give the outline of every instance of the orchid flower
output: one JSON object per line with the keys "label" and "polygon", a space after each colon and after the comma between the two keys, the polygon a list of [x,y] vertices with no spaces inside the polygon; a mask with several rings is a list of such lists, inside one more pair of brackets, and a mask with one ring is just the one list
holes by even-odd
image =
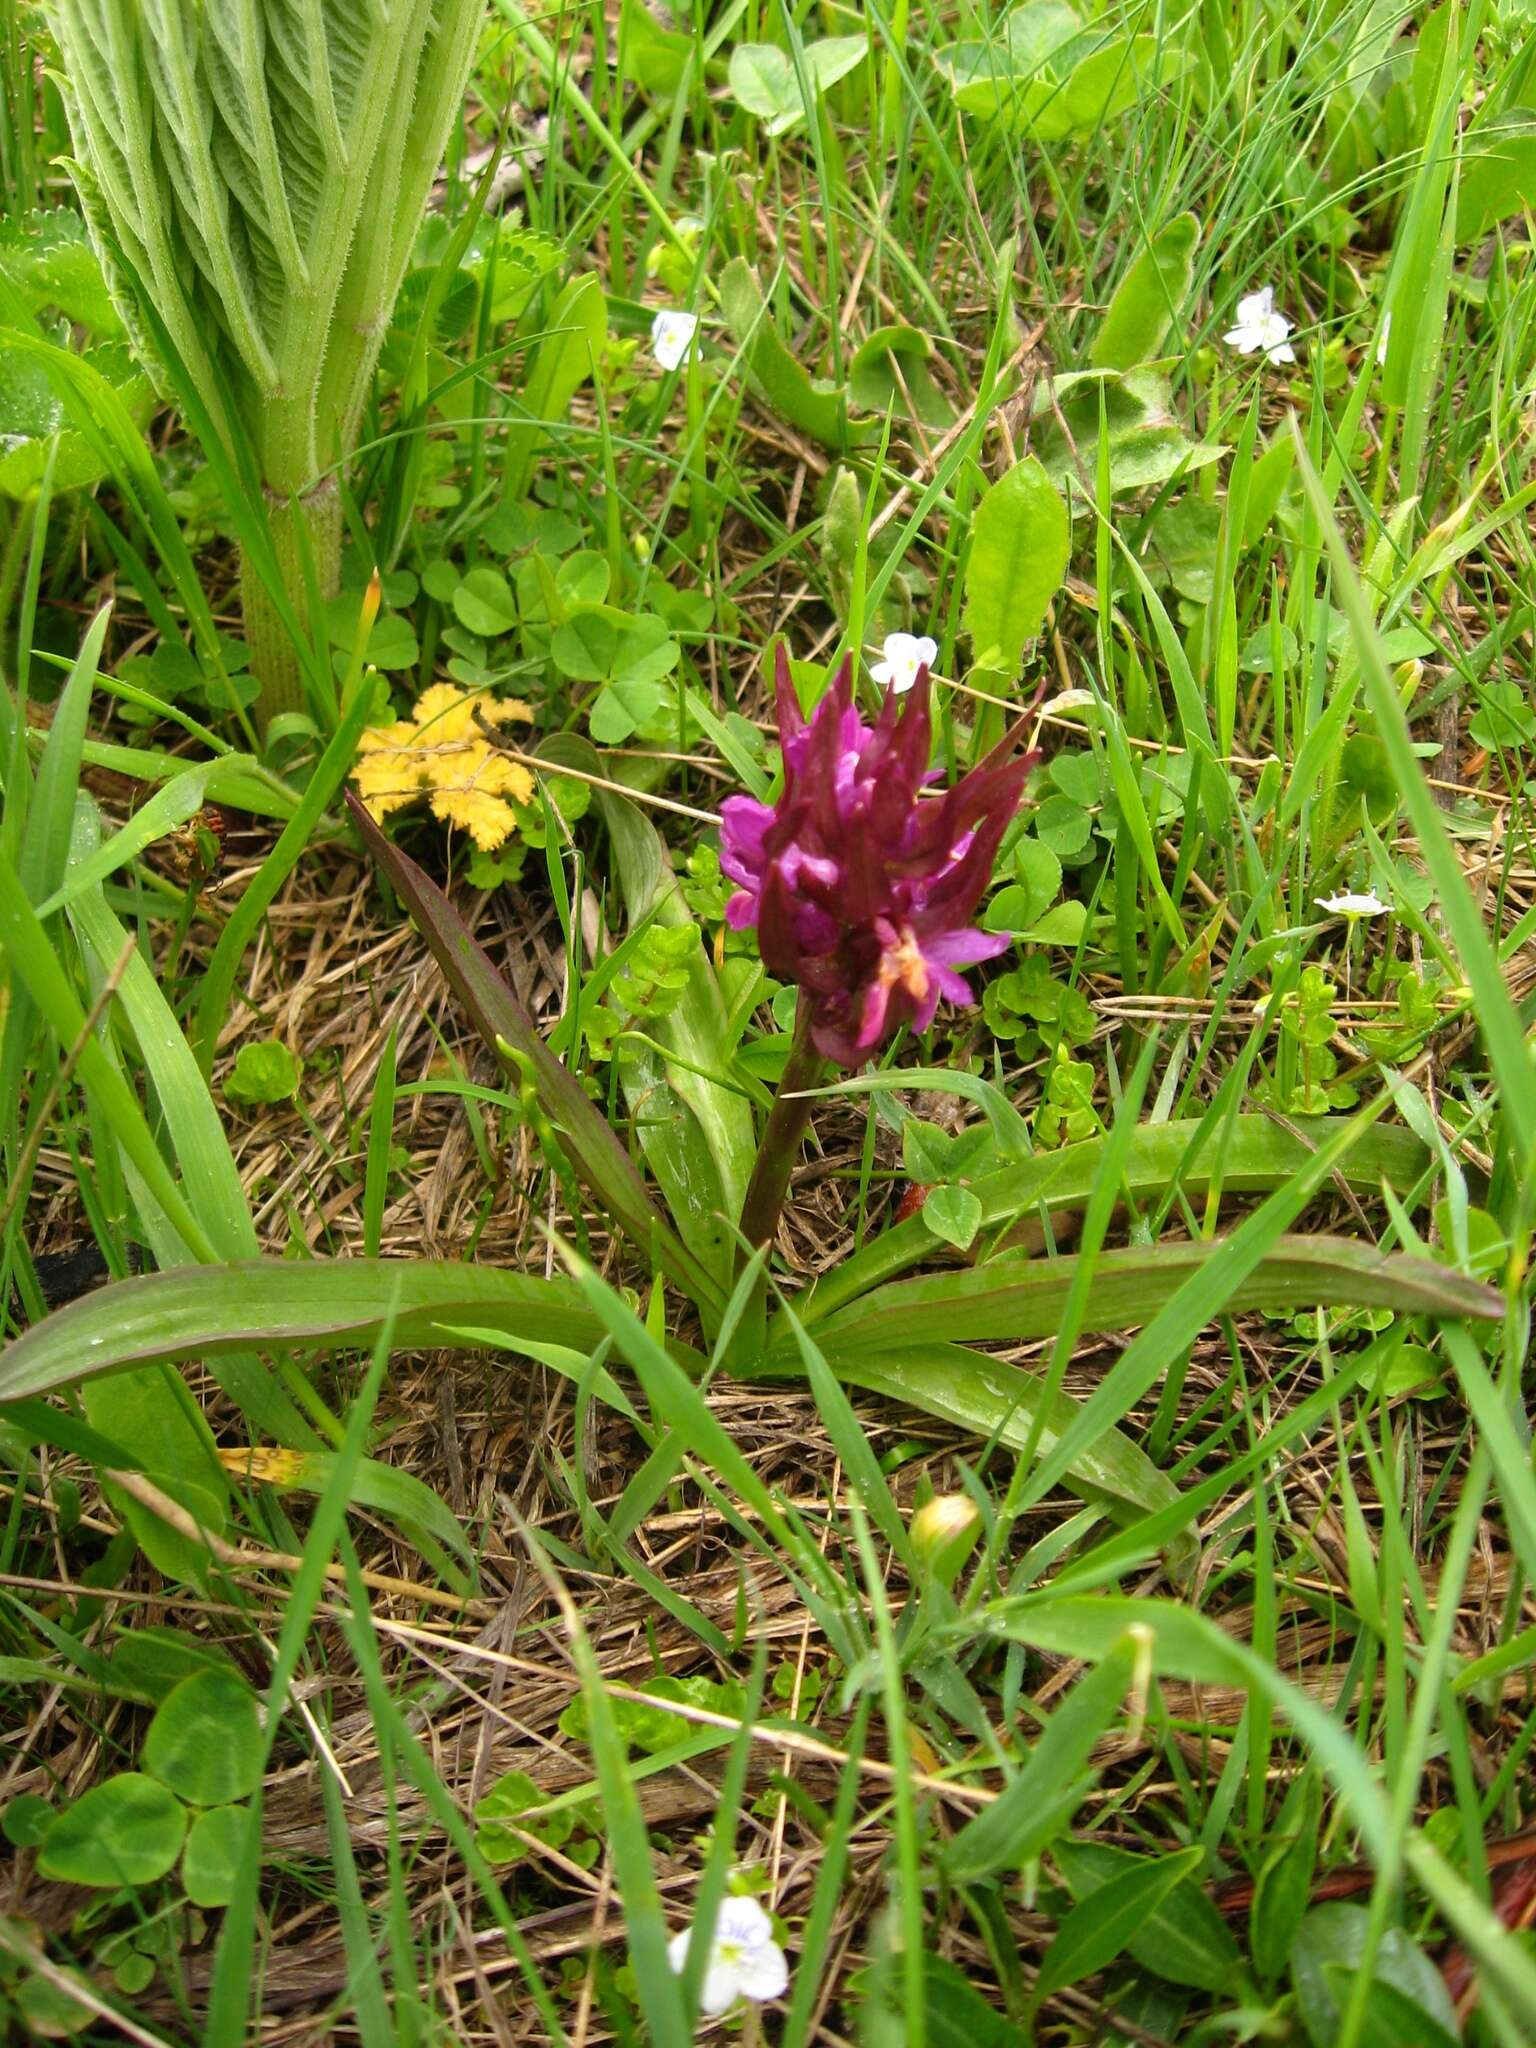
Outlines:
{"label": "orchid flower", "polygon": [[1293,363],[1298,359],[1288,339],[1294,324],[1275,308],[1273,287],[1265,287],[1257,292],[1246,296],[1238,301],[1235,326],[1224,335],[1223,340],[1244,355],[1262,351],[1271,364]]}
{"label": "orchid flower", "polygon": [[736,796],[723,806],[721,868],[739,887],[727,906],[727,920],[738,931],[756,924],[763,961],[770,973],[799,985],[814,1050],[847,1069],[858,1068],[902,1023],[921,1033],[931,1024],[940,998],[968,1004],[972,992],[958,971],[1006,951],[1008,935],[980,931],[968,922],[990,880],[994,856],[1019,802],[1034,756],[1015,756],[1013,734],[946,792],[926,794],[932,733],[926,663],[919,664],[910,693],[889,692],[873,726],[863,723],[852,701],[852,663],[846,660],[809,723],[801,715],[782,646],[775,679],[785,787],[776,807]]}

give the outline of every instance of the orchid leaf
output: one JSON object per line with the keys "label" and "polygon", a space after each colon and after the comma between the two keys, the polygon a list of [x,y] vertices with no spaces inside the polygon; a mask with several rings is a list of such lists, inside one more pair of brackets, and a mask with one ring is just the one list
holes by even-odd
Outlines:
{"label": "orchid leaf", "polygon": [[[1215,1185],[1234,1193],[1263,1191],[1283,1184],[1321,1144],[1345,1127],[1345,1118],[1299,1119],[1285,1125],[1263,1114],[1230,1117],[1217,1134],[1206,1118],[1143,1125],[1135,1132],[1125,1178],[1128,1195],[1156,1194],[1176,1185],[1190,1195],[1204,1195]],[[1107,1140],[1098,1137],[1016,1161],[964,1181],[981,1202],[981,1229],[996,1230],[1043,1211],[1054,1214],[1084,1207],[1100,1173]],[[801,1312],[806,1323],[815,1323],[884,1280],[940,1255],[940,1237],[921,1213],[893,1226],[819,1280]],[[1385,1185],[1406,1196],[1424,1176],[1429,1156],[1420,1141],[1405,1129],[1376,1127],[1361,1133],[1336,1170],[1336,1180],[1353,1190],[1370,1195]]]}
{"label": "orchid leaf", "polygon": [[654,1257],[662,1270],[702,1308],[719,1311],[724,1297],[715,1279],[652,1203],[640,1174],[609,1125],[582,1090],[576,1079],[546,1047],[528,1012],[492,964],[449,899],[413,860],[393,844],[349,793],[349,809],[373,859],[406,902],[449,983],[488,1045],[500,1052],[505,1046],[528,1064],[541,1105],[559,1131],[579,1178],[642,1253]]}
{"label": "orchid leaf", "polygon": [[1026,646],[1039,633],[1050,603],[1059,590],[1070,556],[1070,522],[1065,501],[1038,461],[1026,456],[995,481],[981,498],[972,518],[970,551],[965,572],[965,628],[970,633],[975,664],[1012,678],[1018,673]]}
{"label": "orchid leaf", "polygon": [[395,1349],[447,1347],[465,1325],[590,1353],[603,1331],[572,1283],[463,1263],[367,1259],[296,1261],[269,1257],[214,1267],[182,1268],[129,1279],[82,1297],[38,1323],[0,1353],[0,1403],[55,1391],[105,1373],[162,1361],[181,1362],[259,1347],[266,1350],[369,1348],[388,1326]]}
{"label": "orchid leaf", "polygon": [[1128,370],[1159,355],[1174,319],[1187,301],[1201,224],[1192,212],[1177,216],[1150,238],[1117,287],[1088,354],[1089,364],[1096,369]]}
{"label": "orchid leaf", "polygon": [[[755,1137],[750,1107],[740,1091],[722,1080],[729,1065],[726,1009],[708,955],[701,945],[692,955],[682,999],[649,1026],[649,1035],[680,1059],[670,1065],[643,1046],[623,1049],[619,1072],[647,1160],[662,1187],[683,1239],[724,1285],[730,1282],[735,1246],[732,1228],[741,1210],[755,1154]],[[679,927],[693,924],[660,835],[633,802],[601,787],[598,794],[631,927],[652,916],[662,925]],[[562,736],[542,748],[546,757],[596,774],[602,764],[595,750],[574,736]]]}
{"label": "orchid leaf", "polygon": [[[888,1283],[816,1326],[823,1347],[868,1352],[919,1342],[1026,1341],[1055,1332],[1077,1260],[1010,1256],[980,1266]],[[1226,1309],[1290,1313],[1314,1306],[1387,1307],[1396,1311],[1492,1321],[1504,1313],[1498,1292],[1445,1266],[1338,1237],[1278,1235],[1271,1246],[1210,1309],[1205,1321]],[[1104,1331],[1143,1325],[1185,1285],[1214,1267],[1232,1239],[1113,1249],[1098,1254],[1085,1328]],[[790,1339],[780,1336],[776,1349],[787,1355]]]}
{"label": "orchid leaf", "polygon": [[[1032,1440],[1048,1451],[1080,1413],[1080,1404],[1062,1389],[1050,1393],[1036,1375],[995,1357],[940,1340],[871,1350],[827,1335],[822,1340],[827,1362],[839,1380],[906,1403],[976,1434],[1017,1449]],[[1105,1432],[1071,1467],[1072,1483],[1093,1497],[1105,1496],[1123,1521],[1127,1508],[1138,1516],[1176,1503],[1179,1491],[1141,1448],[1117,1428]]]}

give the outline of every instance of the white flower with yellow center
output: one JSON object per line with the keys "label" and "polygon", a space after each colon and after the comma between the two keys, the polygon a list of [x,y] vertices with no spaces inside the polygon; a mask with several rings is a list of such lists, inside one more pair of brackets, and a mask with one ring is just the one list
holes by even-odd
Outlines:
{"label": "white flower with yellow center", "polygon": [[1297,356],[1288,339],[1294,324],[1275,308],[1273,287],[1264,288],[1239,300],[1234,327],[1224,335],[1223,340],[1244,355],[1262,352],[1271,364],[1294,363]]}
{"label": "white flower with yellow center", "polygon": [[1313,899],[1317,906],[1330,914],[1352,920],[1385,914],[1390,907],[1373,893],[1344,891],[1331,896]]}
{"label": "white flower with yellow center", "polygon": [[694,347],[699,321],[696,315],[674,308],[667,308],[657,313],[652,323],[651,334],[652,351],[660,367],[667,372],[675,371],[689,356]]}
{"label": "white flower with yellow center", "polygon": [[932,665],[938,653],[937,643],[933,638],[897,632],[886,637],[882,649],[883,659],[871,666],[871,674],[874,681],[897,694],[904,694],[914,686],[919,668]]}
{"label": "white flower with yellow center", "polygon": [[[779,1998],[788,1987],[789,1973],[784,1952],[774,1940],[770,1917],[756,1900],[745,1896],[730,1896],[722,1900],[713,1930],[701,1991],[701,2012],[712,2017],[725,2013],[739,1997],[761,2002]],[[673,1937],[668,1946],[668,1959],[675,1973],[683,1973],[695,1930],[692,1926]]]}

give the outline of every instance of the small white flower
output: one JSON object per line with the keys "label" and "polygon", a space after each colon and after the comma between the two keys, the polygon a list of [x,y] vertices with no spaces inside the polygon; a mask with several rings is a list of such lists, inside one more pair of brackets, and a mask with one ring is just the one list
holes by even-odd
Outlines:
{"label": "small white flower", "polygon": [[678,368],[688,357],[693,348],[699,322],[696,315],[669,307],[657,313],[651,327],[651,344],[656,360],[664,371],[670,372]]}
{"label": "small white flower", "polygon": [[1389,310],[1384,315],[1375,353],[1378,366],[1384,366],[1387,359],[1392,318],[1392,314]]}
{"label": "small white flower", "polygon": [[914,686],[919,668],[934,662],[938,650],[936,640],[927,636],[917,637],[898,631],[888,636],[883,643],[883,659],[871,666],[873,681],[902,695]]}
{"label": "small white flower", "polygon": [[1385,914],[1391,907],[1371,892],[1355,892],[1345,891],[1332,896],[1314,898],[1316,905],[1331,914],[1351,919],[1369,917]]}
{"label": "small white flower", "polygon": [[1244,355],[1262,351],[1271,363],[1294,363],[1297,357],[1288,339],[1294,324],[1275,308],[1273,287],[1266,287],[1238,301],[1235,326],[1224,335],[1224,340]]}
{"label": "small white flower", "polygon": [[[725,2013],[738,1996],[759,2002],[780,1998],[788,1986],[789,1974],[784,1952],[772,1938],[771,1918],[754,1898],[728,1895],[721,1903],[715,1924],[701,1991],[701,2012],[711,2017]],[[667,1956],[673,1970],[680,1974],[684,1970],[694,1930],[692,1926],[670,1939]]]}

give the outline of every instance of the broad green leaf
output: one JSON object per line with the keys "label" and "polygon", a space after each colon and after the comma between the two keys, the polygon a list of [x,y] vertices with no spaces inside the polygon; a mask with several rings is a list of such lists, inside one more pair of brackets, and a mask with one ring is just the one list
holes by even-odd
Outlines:
{"label": "broad green leaf", "polygon": [[977,1195],[968,1187],[948,1185],[932,1188],[922,1204],[923,1223],[937,1237],[963,1252],[973,1241],[981,1223],[982,1205]]}
{"label": "broad green leaf", "polygon": [[[983,1997],[960,1967],[944,1957],[925,1951],[922,1959],[924,2028],[929,2048],[1028,2048],[1028,2037]],[[883,1953],[859,1975],[859,1987],[868,2003],[882,2016],[864,2032],[863,2038],[879,2042],[910,2038],[911,2014],[907,2003],[903,1956]]]}
{"label": "broad green leaf", "polygon": [[242,798],[249,796],[251,777],[260,772],[258,762],[250,755],[232,754],[177,771],[137,809],[122,827],[103,840],[88,858],[71,859],[67,877],[37,909],[44,919],[73,902],[81,893],[114,874],[148,848],[194,817],[208,802],[222,800],[243,808]]}
{"label": "broad green leaf", "polygon": [[1194,252],[1200,236],[1200,223],[1193,213],[1184,213],[1169,223],[1150,239],[1118,285],[1087,355],[1092,368],[1128,370],[1160,354],[1172,323],[1186,303],[1190,289]]}
{"label": "broad green leaf", "polygon": [[1204,1861],[1204,1850],[1198,1845],[1157,1859],[1139,1859],[1070,1911],[1042,1959],[1034,1990],[1036,2003],[1106,1967],[1136,1939],[1171,1892]]}
{"label": "broad green leaf", "polygon": [[1316,1859],[1323,1787],[1317,1771],[1307,1768],[1292,1783],[1274,1825],[1257,1878],[1250,1910],[1250,1945],[1255,1967],[1264,1981],[1273,1983],[1284,1969],[1309,1903]]}
{"label": "broad green leaf", "polygon": [[1032,0],[1009,11],[1001,25],[1003,33],[985,41],[966,41],[935,52],[935,62],[948,81],[957,105],[964,111],[994,118],[1007,114],[1022,117],[1027,109],[1043,104],[1054,94],[1082,45],[1082,19],[1077,11],[1060,0]]}
{"label": "broad green leaf", "polygon": [[[1318,1147],[1345,1127],[1343,1118],[1301,1119],[1287,1126],[1263,1115],[1238,1115],[1216,1128],[1197,1118],[1137,1128],[1125,1177],[1128,1192],[1139,1197],[1178,1186],[1191,1196],[1204,1196],[1216,1181],[1236,1195],[1273,1188],[1286,1182]],[[982,1202],[984,1228],[994,1228],[1042,1211],[1053,1214],[1084,1207],[1101,1171],[1106,1140],[1094,1138],[971,1178],[968,1183]],[[812,1324],[897,1273],[932,1258],[938,1241],[919,1215],[891,1227],[816,1283],[801,1314]],[[1361,1133],[1336,1170],[1343,1183],[1362,1193],[1375,1194],[1384,1182],[1402,1196],[1422,1181],[1430,1161],[1423,1144],[1406,1129],[1375,1127]]]}
{"label": "broad green leaf", "polygon": [[[1227,1990],[1241,1971],[1241,1957],[1235,1940],[1205,1890],[1190,1876],[1163,1892],[1151,1914],[1125,1944],[1132,1957],[1166,1981],[1209,1991]],[[1092,1841],[1062,1840],[1052,1853],[1075,1900],[1082,1904],[1099,1897],[1108,1884],[1147,1867],[1147,1859]]]}
{"label": "broad green leaf", "polygon": [[[57,440],[52,479],[54,493],[97,485],[108,471],[99,453],[81,432],[70,426],[66,410],[41,360],[18,352],[11,344],[20,338],[0,332],[0,496],[23,500],[35,494],[47,469],[51,444]],[[148,419],[153,400],[150,384],[125,347],[112,342],[76,358],[112,388],[137,426]]]}
{"label": "broad green leaf", "polygon": [[[91,1381],[82,1389],[82,1403],[92,1427],[132,1448],[134,1467],[217,1537],[227,1530],[228,1488],[208,1422],[181,1375],[158,1363],[134,1371]],[[201,1584],[208,1564],[207,1549],[176,1530],[126,1490],[103,1475],[103,1489],[115,1512],[121,1516],[150,1560],[169,1578]]]}
{"label": "broad green leaf", "polygon": [[213,1667],[190,1675],[177,1684],[159,1706],[145,1734],[141,1756],[144,1768],[191,1806],[212,1807],[248,1797],[261,1781],[266,1750],[253,1693],[243,1679],[229,1668]]}
{"label": "broad green leaf", "polygon": [[[955,410],[928,370],[934,347],[926,334],[910,326],[892,325],[875,330],[858,348],[849,365],[849,395],[856,408],[882,416],[893,407],[897,415],[908,414],[927,427],[941,432],[953,424]],[[853,492],[843,503],[857,507],[861,527],[863,502],[855,480],[847,470],[839,473]],[[838,530],[833,524],[833,500],[829,497],[827,511],[829,538]],[[845,518],[841,525],[845,535],[850,523]]]}
{"label": "broad green leaf", "polygon": [[675,93],[683,81],[695,49],[693,34],[663,27],[642,0],[621,0],[619,49],[622,74],[651,96],[662,97]]}
{"label": "broad green leaf", "polygon": [[1129,370],[1084,370],[1063,373],[1037,395],[1033,445],[1040,464],[1059,490],[1071,490],[1074,512],[1080,516],[1092,507],[1092,483],[1101,433],[1101,405],[1108,455],[1111,496],[1117,497],[1152,487],[1220,460],[1226,449],[1220,444],[1190,441],[1175,415],[1166,381],[1154,371],[1140,367]]}
{"label": "broad green leaf", "polygon": [[1151,35],[1118,38],[1097,48],[1070,70],[1059,92],[1032,95],[1024,110],[1024,123],[1037,141],[1046,142],[1087,134],[1135,104],[1143,91],[1186,68],[1188,59],[1167,41]]}
{"label": "broad green leaf", "polygon": [[182,1854],[181,1881],[190,1903],[206,1910],[226,1907],[233,1897],[239,1876],[253,1845],[250,1841],[250,1812],[243,1805],[224,1805],[199,1813],[193,1818]]}
{"label": "broad green leaf", "polygon": [[[1356,2037],[1360,2048],[1423,2048],[1459,2048],[1464,2036],[1431,2016],[1419,2001],[1377,1976],[1366,1991],[1361,2028]],[[1343,1964],[1332,1962],[1323,1964],[1323,1975],[1341,2010],[1349,2002],[1355,1973]]]}
{"label": "broad green leaf", "polygon": [[739,255],[728,262],[720,278],[721,305],[728,328],[765,403],[789,424],[835,452],[845,452],[850,438],[843,395],[814,383],[782,341],[767,308],[757,274]]}
{"label": "broad green leaf", "polygon": [[282,1040],[274,1038],[246,1042],[238,1050],[233,1068],[223,1083],[225,1098],[235,1104],[265,1106],[294,1099],[299,1090],[303,1063]]}
{"label": "broad green leaf", "polygon": [[452,600],[452,607],[456,617],[470,631],[483,638],[494,638],[513,630],[518,622],[517,604],[504,576],[488,566],[469,571],[456,586]]}
{"label": "broad green leaf", "polygon": [[55,1819],[36,1858],[39,1875],[54,1881],[103,1888],[147,1885],[164,1876],[174,1866],[186,1834],[187,1811],[171,1792],[151,1777],[132,1772],[116,1774],[93,1787]]}
{"label": "broad green leaf", "polygon": [[157,1705],[186,1677],[210,1668],[232,1668],[228,1656],[216,1646],[169,1625],[140,1624],[124,1630],[114,1645],[110,1668],[112,1680],[124,1696]]}
{"label": "broad green leaf", "polygon": [[[205,1079],[148,961],[136,950],[119,974],[115,1013],[129,1026],[190,1208],[209,1237],[212,1254],[229,1259],[256,1256],[258,1244],[237,1166]],[[223,1529],[227,1488],[216,1464],[209,1426],[184,1389],[156,1415],[154,1390],[146,1381],[138,1397],[151,1403],[141,1431],[126,1404],[131,1388],[96,1390],[86,1397],[87,1410],[118,1417],[127,1441],[157,1454],[140,1467],[208,1528]],[[93,992],[98,990],[126,947],[127,935],[108,907],[100,880],[76,894],[71,885],[98,852],[100,818],[92,798],[78,797],[66,890],[73,898],[68,913]],[[251,1423],[284,1444],[314,1443],[315,1431],[256,1354],[227,1356],[212,1368],[219,1385]],[[193,1257],[196,1247],[175,1223],[125,1144],[123,1166],[145,1240],[160,1267],[181,1265]],[[192,1550],[143,1506],[124,1497],[117,1503],[150,1555],[166,1566],[174,1549],[180,1576],[195,1575]],[[123,1067],[114,1038],[105,1038],[103,1055],[119,1073]],[[203,1443],[200,1456],[187,1432]],[[199,1490],[185,1495],[183,1482]]]}
{"label": "broad green leaf", "polygon": [[120,339],[124,331],[81,215],[67,205],[23,214],[0,224],[0,269],[34,314],[54,310],[102,340]]}
{"label": "broad green leaf", "polygon": [[1526,108],[1499,108],[1471,122],[1463,139],[1455,206],[1455,240],[1461,247],[1480,240],[1501,222],[1529,210],[1536,199],[1536,112]]}
{"label": "broad green leaf", "polygon": [[412,860],[393,844],[350,795],[349,811],[372,856],[409,907],[440,966],[486,1043],[498,1051],[504,1044],[528,1064],[542,1108],[559,1131],[579,1178],[645,1258],[650,1256],[700,1307],[723,1308],[724,1296],[711,1274],[685,1245],[652,1202],[641,1177],[610,1126],[566,1068],[547,1049],[530,1016],[478,945],[450,901]]}
{"label": "broad green leaf", "polygon": [[[1307,1913],[1291,1952],[1291,1968],[1298,2009],[1314,2048],[1333,2048],[1352,1980],[1363,1956],[1370,1916],[1366,1908],[1345,1902],[1328,1902]],[[1460,2039],[1459,2024],[1442,1975],[1400,1927],[1389,1926],[1382,1935],[1372,1974],[1377,1984],[1400,1994],[1418,2031],[1398,2039],[1422,2039],[1425,2048],[1442,2048],[1443,2041]],[[1371,2037],[1374,2043],[1386,2039],[1379,2031]]]}
{"label": "broad green leaf", "polygon": [[1026,644],[1039,632],[1050,602],[1060,588],[1070,554],[1070,523],[1064,502],[1037,460],[1026,456],[986,491],[973,515],[965,576],[965,630],[970,634],[975,665],[1016,676]]}
{"label": "broad green leaf", "polygon": [[738,43],[732,52],[728,69],[729,88],[741,107],[764,122],[767,135],[776,136],[787,132],[805,118],[807,96],[812,103],[863,60],[870,48],[867,36],[829,37],[801,45],[804,87],[791,55],[776,44]]}
{"label": "broad green leaf", "polygon": [[[472,1563],[471,1546],[458,1520],[435,1492],[413,1473],[373,1458],[359,1459],[351,1479],[350,1502],[391,1520],[449,1582],[463,1589],[466,1583],[463,1569]],[[221,1464],[232,1478],[321,1497],[336,1487],[336,1454],[326,1451],[223,1448],[219,1452]],[[509,1341],[500,1333],[486,1332],[478,1341],[505,1344]],[[547,1358],[550,1347],[538,1347]]]}

